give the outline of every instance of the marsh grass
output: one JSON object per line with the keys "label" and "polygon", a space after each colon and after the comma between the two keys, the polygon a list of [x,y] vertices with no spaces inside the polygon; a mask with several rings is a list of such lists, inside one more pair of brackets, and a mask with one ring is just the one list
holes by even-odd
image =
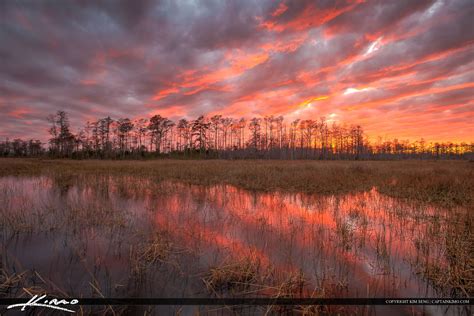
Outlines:
{"label": "marsh grass", "polygon": [[253,286],[259,286],[266,277],[261,275],[261,265],[259,261],[254,258],[249,257],[236,261],[227,262],[219,266],[210,268],[210,269],[206,276],[202,279],[206,286],[209,292],[219,295],[220,293],[227,292],[242,294]]}
{"label": "marsh grass", "polygon": [[302,297],[306,290],[307,280],[302,271],[277,272],[275,267],[262,264],[256,257],[248,256],[238,260],[226,260],[221,265],[209,268],[209,270],[202,279],[209,293],[220,297],[228,295],[237,295],[237,297],[244,295],[257,294],[278,298],[283,297]]}
{"label": "marsh grass", "polygon": [[[66,299],[71,298],[66,291],[50,280],[41,275],[38,271],[29,271],[27,270],[20,273],[9,273],[4,269],[0,269],[0,298],[5,297],[27,298],[28,299],[36,295],[41,296],[46,294],[49,298]],[[122,315],[126,308],[124,307],[116,307],[108,306],[97,308],[87,308],[83,306],[77,306],[76,315]],[[38,315],[49,314],[39,312]],[[90,285],[100,292],[93,284]]]}
{"label": "marsh grass", "polygon": [[418,272],[440,290],[447,289],[451,290],[448,294],[453,296],[470,297],[474,296],[474,240],[472,232],[472,220],[466,220],[460,225],[465,225],[464,228],[450,226],[446,232],[440,233],[441,239],[445,247],[444,260],[437,260],[430,255],[430,248],[429,241],[425,239],[415,241],[415,245],[420,251],[418,259],[414,264],[417,268]]}
{"label": "marsh grass", "polygon": [[[202,279],[209,294],[218,297],[260,297],[283,298],[296,298],[300,297],[313,298],[324,297],[324,292],[329,292],[328,289],[309,289],[310,283],[302,271],[278,271],[272,266],[267,266],[263,264],[254,256],[248,256],[238,260],[225,260],[221,265],[209,268],[209,270]],[[260,313],[267,315],[272,313],[283,314],[291,314],[316,315],[325,310],[325,306],[285,306],[270,305],[260,307]],[[235,307],[233,308],[225,307],[225,309],[235,312],[239,312],[239,308]]]}
{"label": "marsh grass", "polygon": [[0,269],[0,297],[6,297],[13,289],[18,287],[18,285],[22,280],[27,272],[18,273],[14,273],[10,274],[6,270],[2,269]]}
{"label": "marsh grass", "polygon": [[[388,198],[377,191],[386,183],[390,189],[412,170],[420,169],[428,180],[439,166],[451,173],[453,179],[444,178],[444,183],[459,179],[470,185],[461,163],[441,165],[425,162],[389,165],[333,162],[259,162],[254,166],[249,162],[214,161],[215,168],[204,161],[107,162],[54,161],[57,163],[23,160],[12,163],[23,178],[12,178],[0,188],[0,240],[4,248],[7,240],[26,236],[27,241],[43,235],[61,235],[60,250],[71,249],[70,262],[83,264],[87,271],[87,288],[93,296],[138,296],[145,288],[150,293],[163,278],[189,274],[187,267],[197,263],[197,282],[201,293],[218,297],[332,297],[351,296],[349,290],[359,286],[351,276],[351,263],[344,261],[345,255],[357,258],[363,250],[376,258],[376,272],[395,279],[402,278],[392,257],[411,257],[411,249],[402,255],[397,254],[391,241],[411,242],[414,252],[411,263],[423,278],[448,296],[473,297],[473,215],[466,198],[457,202],[424,198],[424,193],[413,197],[403,188],[393,189],[392,195],[405,194],[403,199]],[[62,289],[44,276],[16,265],[9,254],[5,254],[0,263],[6,262],[0,274],[0,294],[9,297],[45,292],[57,295],[71,293],[71,289]],[[293,306],[289,308],[266,306],[262,313],[298,314],[352,314],[354,310],[324,306]],[[121,261],[120,256],[127,256],[123,275],[117,276],[108,270],[106,256]],[[287,269],[289,263],[294,268],[306,265],[300,258],[311,261],[312,267],[305,270]],[[255,254],[240,251],[256,248],[268,256],[265,261]],[[99,312],[106,314],[129,312],[105,307]],[[412,186],[430,188],[429,184],[420,179]],[[367,290],[367,296],[379,293],[375,285]],[[442,195],[451,190],[450,186],[440,185]],[[280,192],[299,190],[307,193],[285,194]],[[219,183],[215,187],[188,184]],[[38,178],[27,177],[36,167]],[[220,183],[242,183],[237,188]],[[333,222],[325,226],[323,214]],[[90,250],[98,244],[104,246],[97,251]],[[299,172],[306,186],[297,181]],[[240,189],[247,186],[256,188],[250,191]],[[281,190],[279,192],[257,193],[261,191]],[[204,266],[207,259],[216,264]],[[236,171],[231,163],[243,169]],[[217,235],[221,243],[214,244]],[[45,190],[48,194],[35,196]],[[272,265],[275,260],[280,266]]]}
{"label": "marsh grass", "polygon": [[299,192],[327,194],[368,191],[375,187],[382,193],[394,197],[438,204],[447,207],[459,205],[472,205],[474,201],[474,164],[464,161],[362,161],[358,162],[344,161],[283,161],[241,160],[237,161],[217,160],[192,161],[180,160],[128,161],[93,160],[81,161],[61,160],[17,159],[1,158],[0,163],[0,176],[13,175],[34,175],[47,174],[59,178],[66,188],[71,175],[86,174],[101,174],[130,175],[154,179],[155,181],[176,180],[189,183],[206,185],[224,183],[233,185],[250,190],[263,191],[274,191]]}
{"label": "marsh grass", "polygon": [[170,257],[175,250],[168,236],[161,232],[153,232],[149,238],[142,235],[137,239],[145,241],[139,241],[137,244],[130,247],[130,260],[131,274],[135,276],[139,279],[146,277],[146,272],[149,267],[165,264],[174,265],[176,264]]}

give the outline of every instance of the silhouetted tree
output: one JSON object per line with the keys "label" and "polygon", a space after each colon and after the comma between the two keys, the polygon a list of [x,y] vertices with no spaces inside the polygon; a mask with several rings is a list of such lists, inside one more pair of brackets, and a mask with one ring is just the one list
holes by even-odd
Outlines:
{"label": "silhouetted tree", "polygon": [[152,141],[155,145],[155,151],[160,154],[161,148],[162,142],[167,133],[174,124],[170,120],[159,115],[154,115],[149,122],[148,128],[150,131],[152,137]]}
{"label": "silhouetted tree", "polygon": [[[56,157],[97,158],[120,157],[141,157],[148,154],[148,149],[159,154],[180,155],[188,156],[193,148],[201,154],[210,152],[209,157],[238,158],[309,159],[406,159],[410,158],[425,159],[474,159],[474,143],[462,143],[444,142],[428,143],[423,139],[413,142],[398,139],[386,140],[379,138],[371,144],[360,125],[350,125],[333,123],[330,127],[324,117],[317,120],[311,118],[294,120],[287,126],[282,116],[267,116],[263,118],[253,118],[248,122],[244,119],[223,118],[220,114],[208,118],[201,116],[190,122],[185,119],[179,120],[176,126],[171,120],[156,114],[149,119],[137,118],[133,122],[127,118],[115,120],[109,116],[95,121],[89,122],[75,135],[71,134],[68,116],[63,110],[47,117],[50,124],[49,155]],[[24,140],[16,138],[12,141],[7,138],[0,145],[0,155],[10,157],[31,157],[44,155],[45,151],[41,142],[37,140]]]}
{"label": "silhouetted tree", "polygon": [[50,142],[53,153],[58,154],[63,157],[68,157],[71,155],[74,148],[74,135],[70,132],[69,128],[70,128],[68,116],[66,112],[62,111],[57,111],[56,115],[49,115],[48,119],[51,125],[49,131],[51,136]]}
{"label": "silhouetted tree", "polygon": [[210,126],[210,122],[209,124],[205,119],[205,117],[201,115],[197,119],[192,122],[191,130],[192,132],[192,137],[195,150],[196,148],[201,154],[206,151],[207,132]]}

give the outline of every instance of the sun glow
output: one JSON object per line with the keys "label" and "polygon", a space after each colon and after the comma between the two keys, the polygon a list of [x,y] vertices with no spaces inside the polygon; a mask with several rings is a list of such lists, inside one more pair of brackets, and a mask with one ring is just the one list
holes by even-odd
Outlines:
{"label": "sun glow", "polygon": [[368,87],[366,88],[348,88],[344,91],[343,95],[346,95],[355,93],[364,92],[372,90],[372,88]]}
{"label": "sun glow", "polygon": [[376,51],[380,49],[381,45],[381,41],[383,37],[380,37],[369,46],[367,50],[364,54],[364,56],[366,56],[371,54]]}

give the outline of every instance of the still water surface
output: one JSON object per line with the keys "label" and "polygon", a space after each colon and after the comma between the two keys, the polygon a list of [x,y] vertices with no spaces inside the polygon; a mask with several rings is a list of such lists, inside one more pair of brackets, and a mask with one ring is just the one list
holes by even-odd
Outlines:
{"label": "still water surface", "polygon": [[[297,289],[285,294],[296,297],[448,297],[455,294],[447,289],[436,288],[419,273],[427,262],[447,266],[446,249],[441,238],[445,223],[464,210],[449,210],[405,202],[381,195],[374,189],[368,192],[334,196],[324,196],[290,193],[260,193],[246,191],[229,185],[201,186],[170,182],[156,183],[150,180],[130,177],[83,176],[79,177],[6,177],[0,179],[1,245],[2,266],[10,273],[28,271],[27,288],[32,293],[46,291],[51,294],[79,297],[227,297],[271,296],[282,294],[280,285],[297,276],[302,281]],[[388,307],[380,306],[349,309],[329,308],[330,313],[393,314],[419,314],[446,315],[471,313],[466,307]],[[257,275],[247,285],[234,287],[212,286],[212,268],[235,266],[246,262]],[[22,284],[2,295],[10,296],[25,295]],[[266,310],[258,309],[237,309],[238,313],[258,313]],[[227,314],[232,310],[211,308],[203,311]],[[181,309],[184,314],[196,312],[194,307]]]}

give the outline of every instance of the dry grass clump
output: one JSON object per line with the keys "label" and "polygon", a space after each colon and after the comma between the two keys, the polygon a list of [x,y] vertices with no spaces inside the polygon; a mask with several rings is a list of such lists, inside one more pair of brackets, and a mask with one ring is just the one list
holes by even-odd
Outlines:
{"label": "dry grass clump", "polygon": [[352,247],[354,235],[354,229],[352,225],[350,223],[339,220],[337,220],[336,223],[336,230],[337,234],[340,238],[341,247],[346,250],[350,250]]}
{"label": "dry grass clump", "polygon": [[[278,275],[273,267],[266,267],[253,257],[247,257],[242,259],[211,268],[205,276],[203,280],[209,293],[213,294],[219,297],[245,297],[296,298],[300,297],[309,298],[317,298],[338,296],[342,291],[347,290],[347,284],[342,284],[345,282],[331,282],[327,280],[322,283],[320,288],[309,290],[310,283],[302,271],[298,271],[286,272]],[[333,312],[337,313],[347,314],[348,310],[342,307],[334,307],[314,305],[270,305],[268,306],[261,306],[260,314],[281,314],[288,315],[295,314],[308,315],[333,314]],[[239,312],[235,307],[224,307],[229,310]]]}
{"label": "dry grass clump", "polygon": [[447,246],[447,250],[450,261],[447,266],[441,265],[437,262],[429,261],[424,264],[422,264],[419,270],[425,278],[432,282],[435,286],[441,289],[449,289],[451,290],[449,294],[455,296],[470,297],[474,297],[474,259],[472,255],[474,252],[472,245],[473,241],[463,241],[459,240],[460,243],[465,243],[469,242],[471,246],[464,246],[460,244]]}
{"label": "dry grass clump", "polygon": [[154,263],[165,260],[171,251],[171,243],[163,234],[157,233],[150,239],[150,241],[144,244],[140,250],[139,259],[150,263]]}
{"label": "dry grass clump", "polygon": [[0,176],[11,175],[15,176],[20,175],[40,175],[46,165],[43,160],[37,159],[27,159],[5,158],[0,158]]}
{"label": "dry grass clump", "polygon": [[85,227],[106,227],[116,229],[124,228],[128,225],[127,215],[125,210],[118,209],[111,206],[93,202],[95,203],[83,203],[85,204],[75,203],[66,206],[63,214],[65,227],[74,227],[82,229]]}
{"label": "dry grass clump", "polygon": [[7,297],[8,293],[10,293],[13,289],[17,288],[20,283],[24,277],[26,273],[25,272],[21,273],[14,273],[10,274],[4,269],[0,269],[0,297]]}
{"label": "dry grass clump", "polygon": [[165,234],[157,232],[153,236],[149,238],[144,242],[138,244],[130,249],[130,258],[132,274],[136,276],[143,276],[146,269],[150,266],[154,264],[161,263],[166,263],[172,251],[172,244],[168,237]]}
{"label": "dry grass clump", "polygon": [[383,181],[376,187],[380,192],[397,198],[403,198],[421,201],[449,207],[460,205],[467,206],[474,204],[474,170],[473,165],[466,162],[440,162],[434,163],[427,163],[419,162],[418,169],[413,169],[414,166],[410,166],[405,170],[398,169],[394,170],[393,175],[394,181],[391,182]]}
{"label": "dry grass clump", "polygon": [[234,262],[226,263],[220,266],[211,268],[207,274],[203,279],[207,289],[212,293],[220,293],[229,291],[232,292],[241,292],[249,289],[253,285],[260,285],[260,272],[261,266],[259,261],[251,257],[247,257]]}
{"label": "dry grass clump", "polygon": [[441,259],[434,257],[430,254],[430,240],[424,239],[417,239],[414,241],[416,249],[418,250],[418,257],[416,261],[412,263],[420,274],[429,281],[437,288],[454,297],[474,297],[474,291],[474,221],[472,212],[468,212],[460,216],[453,216],[448,221],[443,224],[445,228],[438,231],[439,236],[431,236],[437,238],[440,242],[443,250]]}
{"label": "dry grass clump", "polygon": [[[219,266],[211,268],[202,279],[209,293],[219,297],[243,297],[247,296],[254,297],[287,298],[306,297],[315,297],[316,291],[308,292],[306,287],[310,284],[301,271],[295,272],[295,271],[278,274],[274,267],[261,264],[259,260],[253,256],[249,256],[242,259],[224,263]],[[291,314],[296,313],[301,314],[310,315],[312,311],[321,311],[325,308],[316,306],[269,305],[260,307],[262,308],[261,313],[266,315],[271,313],[284,314]],[[234,310],[236,308],[229,307],[225,307],[230,310]],[[320,293],[325,292],[321,290]]]}
{"label": "dry grass clump", "polygon": [[[63,299],[71,297],[65,290],[60,288],[49,279],[45,278],[36,271],[26,270],[20,273],[11,273],[4,269],[0,268],[0,297],[30,298],[36,295],[41,296],[46,294],[50,298],[54,298]],[[86,314],[101,315],[115,315],[125,308],[114,309],[110,306],[107,306],[102,309],[94,307],[86,308],[78,305],[77,314],[82,315]]]}
{"label": "dry grass clump", "polygon": [[268,266],[261,264],[260,260],[254,256],[248,256],[241,259],[228,260],[218,266],[210,268],[202,279],[208,291],[211,293],[219,296],[228,294],[233,295],[262,295],[266,297],[283,298],[303,297],[305,294],[305,288],[308,282],[304,275],[301,271],[291,271],[282,273],[278,273],[273,266]]}
{"label": "dry grass clump", "polygon": [[308,282],[304,275],[302,271],[296,272],[291,272],[281,283],[276,286],[277,291],[273,296],[278,298],[282,297],[286,298],[303,297],[305,292],[305,288]]}
{"label": "dry grass clump", "polygon": [[0,268],[0,297],[30,297],[36,295],[48,294],[48,296],[59,297],[66,298],[64,297],[69,297],[67,293],[50,280],[42,276],[38,271],[26,270],[20,273],[12,272],[4,268]]}

